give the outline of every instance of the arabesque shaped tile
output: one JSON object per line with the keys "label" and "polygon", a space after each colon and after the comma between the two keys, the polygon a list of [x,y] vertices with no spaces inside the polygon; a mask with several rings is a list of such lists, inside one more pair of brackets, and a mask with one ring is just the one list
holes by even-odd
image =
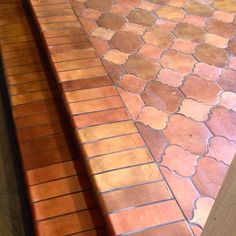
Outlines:
{"label": "arabesque shaped tile", "polygon": [[142,108],[142,109],[137,120],[145,125],[157,130],[161,130],[165,128],[168,119],[168,115],[162,111],[150,106],[146,106]]}
{"label": "arabesque shaped tile", "polygon": [[215,19],[210,19],[207,24],[206,29],[209,33],[216,34],[223,37],[228,38],[232,37],[235,34],[236,26],[233,25],[233,24],[220,21],[219,21]]}
{"label": "arabesque shaped tile", "polygon": [[161,83],[162,82],[154,81],[150,81],[152,82],[148,82],[146,87],[143,93],[142,92],[142,97],[145,103],[145,104],[153,106],[168,113],[176,112],[177,111],[182,99],[182,97],[180,93],[177,89]]}
{"label": "arabesque shaped tile", "polygon": [[168,141],[172,144],[180,145],[183,148],[197,155],[201,155],[205,153],[207,149],[208,140],[212,135],[206,126],[202,123],[197,122],[187,118],[181,115],[173,115],[175,116],[171,116],[168,123],[167,128],[163,131]]}
{"label": "arabesque shaped tile", "polygon": [[236,141],[236,114],[234,111],[221,107],[216,107],[211,110],[210,118],[207,123],[208,126],[215,135],[223,136],[229,140]]}
{"label": "arabesque shaped tile", "polygon": [[216,105],[219,101],[219,97],[221,90],[221,89],[218,84],[213,81],[207,80],[197,76],[193,75],[186,77],[184,83],[181,87],[181,89],[187,98],[190,98],[195,99],[199,102],[201,102],[207,105]]}
{"label": "arabesque shaped tile", "polygon": [[235,155],[236,151],[236,145],[233,141],[229,141],[225,138],[215,136],[217,137],[214,137],[210,140],[208,152],[206,155],[212,157],[214,157],[218,162],[223,161],[225,164],[230,165]]}
{"label": "arabesque shaped tile", "polygon": [[192,220],[190,221],[193,223],[199,225],[203,228],[204,228],[206,222],[209,215],[210,211],[212,208],[214,203],[214,199],[213,199],[209,197],[201,197],[197,199],[196,204],[196,208],[194,210],[194,216]]}
{"label": "arabesque shaped tile", "polygon": [[198,160],[198,165],[197,165],[195,174],[192,178],[193,181],[202,195],[208,196],[213,198],[217,198],[216,197],[222,184],[228,169],[228,166],[227,166],[221,162],[216,161],[214,158],[208,157],[203,157]]}
{"label": "arabesque shaped tile", "polygon": [[192,41],[196,43],[199,43],[204,41],[204,39],[206,32],[201,27],[181,22],[182,23],[178,23],[175,29],[175,33],[178,37],[183,39]]}
{"label": "arabesque shaped tile", "polygon": [[158,163],[161,161],[161,157],[165,147],[167,146],[167,141],[163,134],[162,135],[161,131],[154,129],[148,126],[146,126],[142,123],[138,122],[136,122],[136,125],[144,140],[152,155],[157,163]]}
{"label": "arabesque shaped tile", "polygon": [[173,21],[177,22],[181,21],[184,17],[186,13],[183,9],[171,6],[165,5],[157,9],[156,14],[161,18],[162,18]]}
{"label": "arabesque shaped tile", "polygon": [[[168,184],[172,190],[174,195],[181,207],[187,219],[191,219],[193,215],[192,209],[193,209],[195,201],[200,195],[190,178],[184,177],[183,177],[168,169],[164,167],[161,167],[161,170],[166,179]],[[185,193],[187,192],[188,194]]]}
{"label": "arabesque shaped tile", "polygon": [[86,7],[98,10],[99,11],[106,11],[110,10],[110,8],[112,4],[112,0],[102,0],[104,1],[96,0],[89,0],[85,2]]}
{"label": "arabesque shaped tile", "polygon": [[155,46],[157,46],[162,49],[165,49],[170,47],[174,40],[174,37],[172,33],[167,31],[161,30],[157,28],[147,30],[143,37],[144,41],[147,43],[151,44]]}
{"label": "arabesque shaped tile", "polygon": [[126,53],[132,53],[137,51],[140,47],[142,43],[141,39],[136,35],[127,32],[121,31],[117,31],[113,36],[111,40],[111,45],[112,47],[120,50]]}
{"label": "arabesque shaped tile", "polygon": [[185,54],[172,49],[166,51],[159,62],[166,68],[168,68],[180,73],[189,73],[192,71],[193,67],[196,62],[192,55]]}
{"label": "arabesque shaped tile", "polygon": [[146,80],[155,79],[157,71],[159,66],[152,61],[140,55],[130,55],[128,59],[124,66],[128,73],[133,74]]}
{"label": "arabesque shaped tile", "polygon": [[194,155],[188,151],[185,150],[178,146],[173,145],[169,145],[165,150],[165,152],[162,158],[162,162],[159,164],[168,168],[169,170],[174,171],[178,174],[182,176],[187,177],[193,175],[195,172],[195,167],[197,164],[198,155]]}
{"label": "arabesque shaped tile", "polygon": [[221,67],[221,68],[227,65],[228,61],[228,56],[229,56],[228,52],[224,49],[218,48],[214,46],[207,44],[201,44],[196,47],[196,50],[194,54],[195,56],[198,60],[207,64],[213,65],[217,67]]}
{"label": "arabesque shaped tile", "polygon": [[196,1],[190,1],[186,4],[185,9],[189,14],[202,16],[205,17],[210,17],[212,14],[214,9],[209,5],[205,4],[202,4]]}
{"label": "arabesque shaped tile", "polygon": [[101,27],[115,31],[120,30],[125,23],[126,22],[124,17],[111,13],[103,13],[97,21],[97,24]]}
{"label": "arabesque shaped tile", "polygon": [[156,19],[156,17],[154,13],[145,10],[139,9],[135,9],[131,11],[127,17],[127,18],[129,21],[129,22],[138,24],[146,26],[150,26],[154,24]]}

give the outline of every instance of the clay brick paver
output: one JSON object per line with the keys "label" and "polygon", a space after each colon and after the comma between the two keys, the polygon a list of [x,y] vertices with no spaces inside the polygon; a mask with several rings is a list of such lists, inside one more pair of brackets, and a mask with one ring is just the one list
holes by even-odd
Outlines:
{"label": "clay brick paver", "polygon": [[[66,0],[62,4],[60,0],[50,1],[40,5],[38,1],[30,0],[44,38],[48,39],[46,46],[50,53],[50,57],[56,70],[58,81],[63,90],[69,110],[73,115],[73,124],[78,129],[76,133],[85,150],[89,169],[95,188],[99,195],[101,209],[107,214],[107,221],[112,234],[155,235],[199,235],[205,223],[210,210],[234,155],[236,142],[236,104],[235,100],[236,94],[236,48],[235,27],[236,2],[232,0],[203,0],[199,1],[175,0],[135,0],[131,1],[125,0],[96,0],[70,1],[72,5]],[[33,76],[22,78],[17,72],[30,69],[24,66],[14,70],[10,69],[9,82],[14,85],[21,81],[38,81],[41,76],[38,67],[35,72],[27,71]],[[64,16],[73,16],[71,5],[77,16],[76,23],[68,25],[67,21],[75,21],[73,17],[66,20],[60,25],[48,24],[49,17]],[[145,153],[147,147],[159,167],[155,168],[153,163]],[[15,102],[23,105],[28,97],[16,97]],[[36,103],[48,94],[36,94],[34,98]],[[137,150],[141,151],[139,157],[133,161],[132,157]],[[18,39],[22,44],[32,39],[26,37]],[[80,35],[85,31],[91,44]],[[166,185],[171,189],[171,195],[166,194]],[[152,195],[157,195],[159,190],[161,197],[157,199]],[[113,81],[116,93],[111,87]],[[9,50],[8,44],[4,45],[5,49]],[[150,193],[145,196],[140,191]],[[95,87],[106,87],[101,90]],[[162,200],[166,200],[161,203],[154,203]],[[182,211],[177,207],[177,202]],[[134,120],[136,128],[132,124]],[[155,189],[155,185],[161,189]]]}

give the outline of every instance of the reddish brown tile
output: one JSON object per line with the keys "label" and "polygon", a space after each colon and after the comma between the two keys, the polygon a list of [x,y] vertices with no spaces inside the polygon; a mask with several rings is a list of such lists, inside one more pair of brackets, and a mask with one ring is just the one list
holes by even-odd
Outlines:
{"label": "reddish brown tile", "polygon": [[193,121],[184,117],[184,116],[179,115],[175,115],[170,118],[169,123],[167,127],[164,131],[164,133],[170,143],[179,145],[183,148],[189,150],[189,151],[198,155],[200,154],[204,154],[206,150],[208,142],[208,140],[211,136],[211,134],[207,127],[203,124],[198,122]]}
{"label": "reddish brown tile", "polygon": [[214,198],[215,198],[219,191],[220,187],[222,184],[225,176],[228,169],[228,166],[227,166],[221,162],[219,162],[214,159],[210,157],[202,157],[202,158],[198,160],[198,165],[196,168],[196,172],[194,176],[192,177],[193,181],[199,190],[202,195],[207,196]]}
{"label": "reddish brown tile", "polygon": [[104,124],[112,122],[116,122],[126,120],[130,119],[129,118],[129,116],[127,112],[124,108],[117,108],[119,109],[114,109],[102,111],[100,111],[92,113],[84,114],[76,116],[73,116],[73,118],[75,125],[77,128],[81,128],[95,125]]}
{"label": "reddish brown tile", "polygon": [[215,105],[217,104],[219,99],[219,95],[221,91],[221,88],[215,82],[201,78],[193,75],[186,78],[185,79],[183,86],[181,86],[181,89],[187,98],[192,98],[207,105]]}
{"label": "reddish brown tile", "polygon": [[[183,177],[171,171],[170,171],[166,168],[162,167],[161,170],[164,175],[166,179],[168,184],[172,190],[176,199],[180,205],[187,219],[191,219],[193,215],[192,210],[194,206],[195,201],[200,195],[191,180],[188,178]],[[187,192],[188,194],[185,193]]]}
{"label": "reddish brown tile", "polygon": [[182,99],[182,96],[178,90],[174,88],[156,81],[150,81],[152,82],[148,82],[143,93],[142,92],[142,97],[146,105],[154,106],[158,109],[165,111],[163,112],[171,113],[177,111],[179,106]]}
{"label": "reddish brown tile", "polygon": [[[130,232],[138,230],[149,227],[161,225],[167,223],[172,222],[183,219],[183,216],[177,205],[175,201],[165,201],[167,202],[158,203],[141,207],[118,212],[109,215],[109,220],[112,227],[114,231],[113,234],[121,234]],[[140,217],[140,215],[144,216],[146,217]]]}
{"label": "reddish brown tile", "polygon": [[112,212],[118,210],[124,209],[129,207],[140,206],[144,204],[150,203],[154,203],[160,201],[166,200],[172,198],[171,194],[168,189],[166,184],[162,181],[160,182],[156,182],[123,189],[108,192],[101,195],[100,196],[100,200],[106,212]]}
{"label": "reddish brown tile", "polygon": [[33,186],[30,187],[29,192],[30,190],[31,201],[34,202],[40,201],[68,194],[91,188],[87,177],[88,176],[82,175],[79,177],[77,176],[69,177],[62,179],[40,184]]}
{"label": "reddish brown tile", "polygon": [[137,127],[143,138],[151,153],[155,159],[156,162],[160,162],[161,160],[161,156],[167,143],[166,139],[165,138],[160,131],[154,129],[143,124],[139,122],[136,122]]}
{"label": "reddish brown tile", "polygon": [[88,143],[83,145],[87,157],[90,157],[97,156],[114,152],[118,152],[121,151],[136,148],[145,146],[144,145],[144,143],[140,135],[136,133],[137,134],[132,134],[124,136],[97,141],[93,143]]}

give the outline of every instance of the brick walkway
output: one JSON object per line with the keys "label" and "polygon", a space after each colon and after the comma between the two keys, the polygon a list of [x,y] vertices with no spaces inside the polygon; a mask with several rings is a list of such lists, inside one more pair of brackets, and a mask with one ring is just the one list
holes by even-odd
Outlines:
{"label": "brick walkway", "polygon": [[74,9],[80,21],[86,30],[92,43],[111,77],[130,114],[167,181],[186,218],[191,224],[193,230],[197,236],[203,227],[236,150],[236,36],[236,2],[231,0],[200,0],[196,1],[176,0],[151,0],[147,1],[133,0],[82,0],[72,1]]}

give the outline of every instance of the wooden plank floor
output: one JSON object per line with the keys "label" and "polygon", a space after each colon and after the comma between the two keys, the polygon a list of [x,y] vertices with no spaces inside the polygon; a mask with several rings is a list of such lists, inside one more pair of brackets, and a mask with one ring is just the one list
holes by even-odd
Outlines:
{"label": "wooden plank floor", "polygon": [[53,79],[50,72],[46,70],[44,66],[45,62],[40,55],[25,12],[21,4],[13,1],[9,3],[0,3],[0,10],[2,14],[0,18],[0,37],[1,53],[4,65],[5,76],[7,83],[11,106],[21,155],[23,168],[33,214],[36,234],[44,236],[63,235],[105,235],[103,220],[101,215],[88,178],[80,158],[73,148],[67,134],[69,124],[58,107],[59,105],[56,90],[52,82]]}

